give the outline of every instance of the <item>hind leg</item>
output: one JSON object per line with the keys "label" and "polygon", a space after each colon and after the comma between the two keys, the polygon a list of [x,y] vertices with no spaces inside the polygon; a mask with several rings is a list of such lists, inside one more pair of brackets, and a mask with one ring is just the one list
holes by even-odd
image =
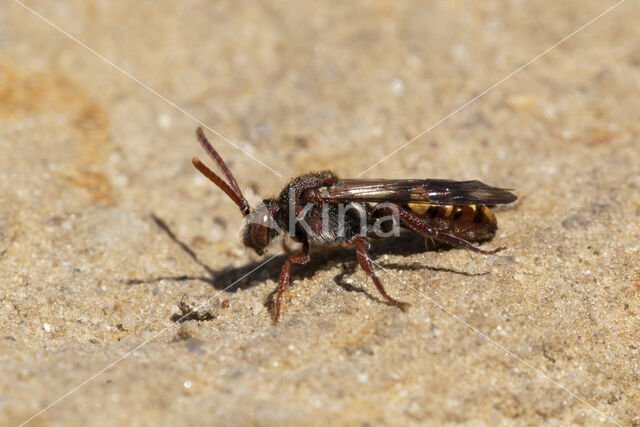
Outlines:
{"label": "hind leg", "polygon": [[356,247],[357,256],[360,263],[366,273],[373,281],[380,294],[385,298],[388,304],[396,306],[404,311],[407,309],[410,304],[395,299],[388,295],[375,273],[371,259],[368,253],[369,243],[365,237],[357,237],[352,240],[352,242]]}
{"label": "hind leg", "polygon": [[476,253],[487,255],[493,255],[507,248],[501,247],[490,251],[486,251],[476,247],[466,240],[442,232],[430,226],[419,217],[412,212],[398,207],[398,213],[401,224],[408,228],[428,238],[432,238],[441,242],[457,248],[466,249]]}

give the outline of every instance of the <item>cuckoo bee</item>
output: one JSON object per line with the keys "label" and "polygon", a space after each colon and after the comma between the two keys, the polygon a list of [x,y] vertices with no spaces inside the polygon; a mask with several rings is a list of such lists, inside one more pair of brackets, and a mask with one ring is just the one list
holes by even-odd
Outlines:
{"label": "cuckoo bee", "polygon": [[401,227],[433,240],[481,254],[492,255],[506,248],[501,247],[487,251],[470,244],[491,239],[497,230],[497,221],[490,208],[495,205],[513,203],[517,198],[510,190],[489,186],[479,181],[457,181],[441,179],[409,179],[405,180],[369,179],[339,179],[331,170],[305,174],[291,180],[276,198],[266,198],[255,209],[251,209],[229,168],[208,141],[200,127],[196,133],[201,145],[224,174],[226,181],[203,164],[196,156],[192,164],[227,195],[239,208],[245,220],[242,236],[244,245],[261,255],[268,246],[286,233],[294,240],[302,244],[301,249],[288,257],[281,270],[273,315],[274,323],[279,319],[282,295],[289,284],[291,265],[308,263],[310,247],[334,246],[347,244],[355,247],[358,261],[388,304],[404,310],[410,305],[388,295],[376,274],[369,254],[370,240],[397,235]]}

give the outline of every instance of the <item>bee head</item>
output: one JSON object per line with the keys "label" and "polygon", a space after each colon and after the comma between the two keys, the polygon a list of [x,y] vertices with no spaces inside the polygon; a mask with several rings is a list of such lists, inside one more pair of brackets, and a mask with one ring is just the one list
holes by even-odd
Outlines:
{"label": "bee head", "polygon": [[253,211],[246,217],[247,221],[243,230],[243,242],[245,246],[254,249],[258,255],[262,255],[266,247],[271,243],[273,239],[277,237],[281,234],[281,230],[277,223],[276,219],[279,212],[280,208],[276,200],[272,199],[266,199]]}

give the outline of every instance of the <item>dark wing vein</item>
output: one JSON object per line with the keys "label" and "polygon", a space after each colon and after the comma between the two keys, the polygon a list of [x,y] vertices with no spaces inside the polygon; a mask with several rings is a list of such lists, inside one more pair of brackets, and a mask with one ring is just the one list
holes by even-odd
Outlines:
{"label": "dark wing vein", "polygon": [[339,202],[358,201],[367,202],[418,203],[422,202],[437,205],[489,205],[506,204],[514,202],[517,198],[510,190],[489,186],[479,181],[457,181],[441,179],[409,180],[385,180],[381,179],[371,180],[346,179],[338,182],[334,185],[318,192],[321,200],[325,202]]}

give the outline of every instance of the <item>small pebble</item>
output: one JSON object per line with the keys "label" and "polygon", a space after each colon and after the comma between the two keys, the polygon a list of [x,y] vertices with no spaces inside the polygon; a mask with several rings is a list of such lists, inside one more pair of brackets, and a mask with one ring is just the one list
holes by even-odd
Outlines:
{"label": "small pebble", "polygon": [[137,320],[136,317],[129,313],[127,313],[122,317],[121,321],[121,324],[124,329],[128,331],[132,330],[135,326]]}
{"label": "small pebble", "polygon": [[218,298],[213,298],[209,295],[205,295],[195,296],[190,296],[184,295],[181,300],[177,305],[177,311],[174,309],[171,311],[176,313],[172,317],[177,317],[176,321],[198,320],[201,321],[215,319],[218,315],[218,313],[220,302]]}
{"label": "small pebble", "polygon": [[264,305],[258,301],[255,301],[251,309],[254,315],[258,315],[260,313],[264,310]]}
{"label": "small pebble", "polygon": [[506,105],[510,108],[515,111],[524,111],[533,109],[536,105],[537,101],[535,96],[531,94],[513,94],[508,96],[505,100]]}

